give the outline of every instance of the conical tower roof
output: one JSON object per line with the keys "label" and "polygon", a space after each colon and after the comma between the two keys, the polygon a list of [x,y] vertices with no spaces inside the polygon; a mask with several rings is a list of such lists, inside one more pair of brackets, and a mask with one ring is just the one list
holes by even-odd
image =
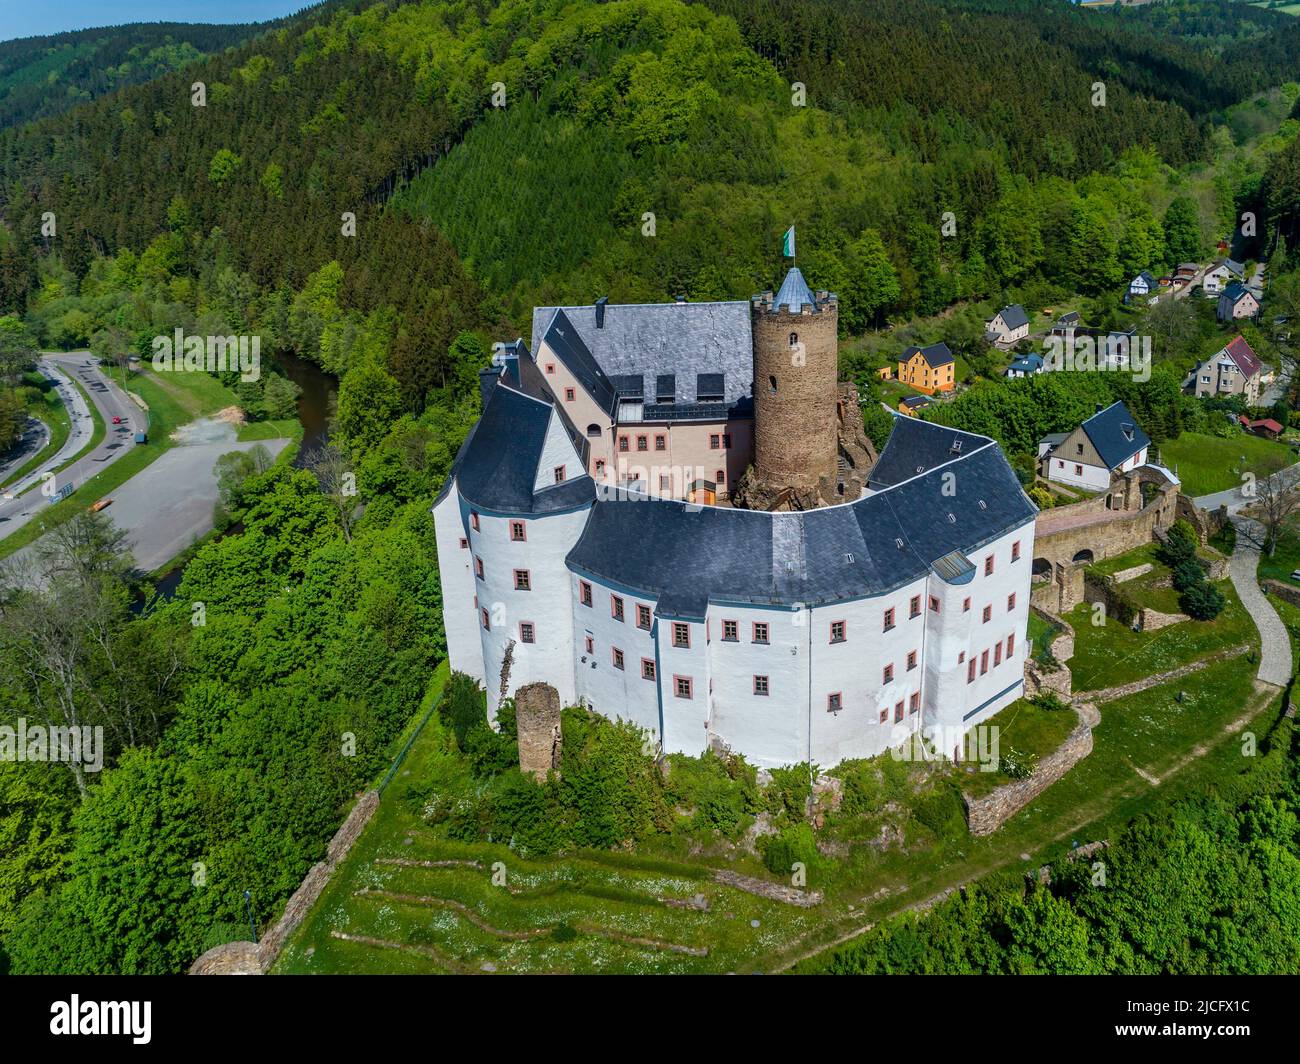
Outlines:
{"label": "conical tower roof", "polygon": [[816,301],[813,293],[798,267],[792,267],[788,272],[773,303],[774,311],[786,305],[793,312],[799,312],[804,305],[816,306]]}

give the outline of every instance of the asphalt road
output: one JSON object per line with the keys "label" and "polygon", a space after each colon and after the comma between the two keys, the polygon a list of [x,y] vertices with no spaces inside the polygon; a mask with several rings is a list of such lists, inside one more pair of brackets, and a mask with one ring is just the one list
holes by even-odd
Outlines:
{"label": "asphalt road", "polygon": [[0,466],[0,482],[5,479],[49,444],[51,435],[48,426],[38,418],[29,417],[27,425],[20,439],[8,457]]}
{"label": "asphalt road", "polygon": [[[56,489],[70,483],[76,487],[131,450],[135,432],[145,430],[145,416],[123,390],[100,369],[96,359],[87,352],[44,354],[38,362],[41,371],[56,381],[56,388],[71,416],[72,428],[67,441],[57,454],[4,492],[14,498],[0,497],[0,539],[11,534],[36,516],[49,502],[49,496],[35,487],[48,471],[55,470],[88,444],[93,436],[93,419],[80,393],[68,381],[67,376],[76,376],[104,420],[105,436],[95,448],[56,474],[53,482]],[[112,424],[115,417],[122,419],[120,424]]]}
{"label": "asphalt road", "polygon": [[[1246,497],[1242,494],[1241,487],[1234,487],[1217,493],[1194,498],[1195,505],[1205,510],[1217,510],[1221,505],[1227,506],[1229,513],[1235,515],[1242,509],[1256,500],[1257,496]],[[1300,482],[1300,462],[1282,469],[1267,480],[1276,482],[1279,487],[1287,487]]]}

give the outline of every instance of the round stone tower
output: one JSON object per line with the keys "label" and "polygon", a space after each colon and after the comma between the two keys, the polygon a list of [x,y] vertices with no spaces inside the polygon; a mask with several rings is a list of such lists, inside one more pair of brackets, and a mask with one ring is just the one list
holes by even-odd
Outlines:
{"label": "round stone tower", "polygon": [[755,428],[754,471],[757,480],[768,493],[790,488],[802,506],[834,501],[837,479],[837,299],[825,290],[814,294],[797,268],[791,268],[775,298],[770,291],[754,297],[751,302],[754,369]]}

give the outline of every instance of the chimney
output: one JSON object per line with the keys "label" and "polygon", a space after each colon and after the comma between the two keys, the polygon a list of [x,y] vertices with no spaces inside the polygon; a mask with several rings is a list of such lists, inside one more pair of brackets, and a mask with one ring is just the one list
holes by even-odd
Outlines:
{"label": "chimney", "polygon": [[608,296],[602,296],[596,301],[595,308],[595,324],[598,329],[603,329],[606,308],[608,301]]}
{"label": "chimney", "polygon": [[1105,409],[1104,405],[1101,403],[1095,403],[1095,413],[1099,414]]}

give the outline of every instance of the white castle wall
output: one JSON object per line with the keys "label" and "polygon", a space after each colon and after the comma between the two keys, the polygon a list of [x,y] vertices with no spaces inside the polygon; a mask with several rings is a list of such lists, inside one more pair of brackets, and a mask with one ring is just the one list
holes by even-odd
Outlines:
{"label": "white castle wall", "polygon": [[[566,571],[572,604],[572,641],[576,651],[575,676],[577,698],[607,717],[632,721],[658,740],[661,730],[657,680],[642,679],[641,664],[643,658],[656,659],[656,649],[653,633],[636,628],[636,608],[637,604],[650,606],[653,612],[654,600],[641,597],[592,579],[592,607],[581,605],[580,577]],[[624,598],[624,622],[613,619],[610,598],[615,593]],[[612,657],[614,647],[623,650],[625,666],[621,671],[614,667]],[[585,643],[589,636],[594,649],[588,654]]]}
{"label": "white castle wall", "polygon": [[479,627],[475,617],[474,597],[476,593],[470,548],[460,546],[461,538],[468,540],[468,533],[463,522],[459,493],[454,486],[433,509],[441,592],[449,661],[452,669],[484,681],[482,646],[478,633]]}

